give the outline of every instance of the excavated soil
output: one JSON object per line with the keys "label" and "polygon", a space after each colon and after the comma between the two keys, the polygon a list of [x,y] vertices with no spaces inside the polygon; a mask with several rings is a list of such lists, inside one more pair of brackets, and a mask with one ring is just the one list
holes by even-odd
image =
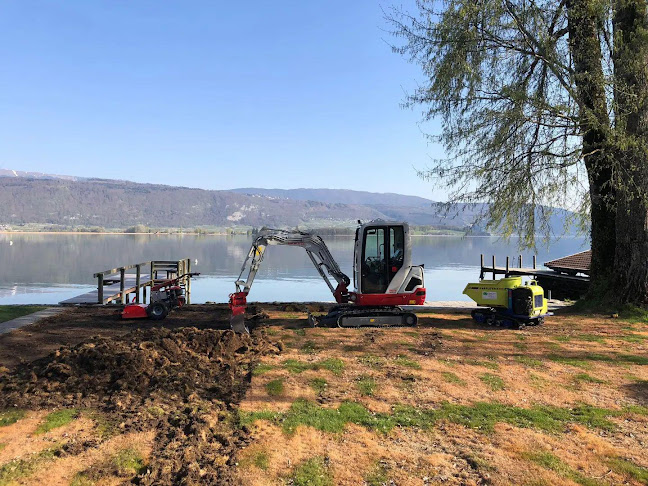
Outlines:
{"label": "excavated soil", "polygon": [[[279,353],[281,345],[270,340],[263,334],[239,335],[230,331],[190,328],[174,330],[156,328],[134,331],[120,337],[96,337],[75,346],[65,346],[48,356],[18,367],[11,373],[0,377],[0,409],[16,407],[28,409],[67,407],[98,410],[106,414],[123,432],[155,430],[156,438],[148,469],[135,479],[141,484],[231,484],[230,468],[233,455],[246,441],[244,433],[234,425],[232,412],[249,386],[252,368],[262,355]],[[67,444],[63,453],[76,454],[80,450],[97,444]],[[102,472],[89,470],[90,477]]]}

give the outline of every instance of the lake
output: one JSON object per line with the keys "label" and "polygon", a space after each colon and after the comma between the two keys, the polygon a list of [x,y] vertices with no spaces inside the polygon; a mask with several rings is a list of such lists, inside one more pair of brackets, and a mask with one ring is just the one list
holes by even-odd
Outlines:
{"label": "lake", "polygon": [[[151,260],[174,260],[189,258],[198,262],[192,265],[192,270],[202,273],[192,283],[192,303],[226,302],[251,244],[251,237],[241,236],[52,234],[27,234],[9,233],[0,235],[0,304],[53,304],[96,288],[94,273],[116,267]],[[424,264],[428,301],[470,300],[461,293],[467,282],[479,280],[480,253],[484,253],[487,263],[494,253],[499,264],[504,264],[507,255],[517,265],[517,239],[506,241],[493,237],[413,236],[413,264]],[[332,296],[303,249],[273,246],[269,248],[250,294],[250,301],[333,301]],[[538,264],[590,248],[587,239],[580,237],[565,237],[537,250]],[[352,278],[353,237],[323,237],[344,272]],[[534,252],[521,252],[526,266],[530,266]]]}

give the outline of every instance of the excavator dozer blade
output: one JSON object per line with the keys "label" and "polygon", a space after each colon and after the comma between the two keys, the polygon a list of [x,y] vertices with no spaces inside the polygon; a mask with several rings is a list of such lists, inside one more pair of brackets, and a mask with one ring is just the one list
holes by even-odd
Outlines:
{"label": "excavator dozer blade", "polygon": [[241,333],[241,334],[245,333],[249,334],[249,330],[245,323],[244,314],[237,315],[231,315],[230,321],[231,329],[237,333]]}

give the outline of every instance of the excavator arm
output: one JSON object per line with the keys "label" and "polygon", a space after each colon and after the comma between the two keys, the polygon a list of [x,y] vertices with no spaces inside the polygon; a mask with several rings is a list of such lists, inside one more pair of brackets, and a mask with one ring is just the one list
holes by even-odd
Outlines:
{"label": "excavator arm", "polygon": [[[350,280],[348,276],[342,272],[322,238],[316,235],[304,232],[269,229],[263,229],[257,235],[244,261],[238,278],[235,283],[236,292],[230,295],[229,306],[232,311],[231,328],[237,332],[249,332],[244,322],[244,315],[247,303],[247,298],[268,246],[273,245],[283,245],[301,247],[305,249],[313,264],[328,286],[338,303],[345,303],[349,301],[348,287]],[[332,284],[330,276],[336,281],[337,287]],[[246,280],[242,279],[247,270]]]}

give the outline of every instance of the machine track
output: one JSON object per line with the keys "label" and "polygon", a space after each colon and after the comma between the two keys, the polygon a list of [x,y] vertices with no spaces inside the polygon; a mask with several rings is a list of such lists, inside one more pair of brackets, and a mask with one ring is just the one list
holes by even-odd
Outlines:
{"label": "machine track", "polygon": [[399,307],[370,307],[336,306],[327,315],[316,319],[312,316],[309,316],[310,323],[314,325],[334,326],[351,328],[368,327],[412,327],[417,325],[418,319],[415,313],[406,311]]}
{"label": "machine track", "polygon": [[517,316],[500,312],[494,309],[481,308],[479,309],[475,309],[470,313],[474,321],[480,324],[485,324],[489,326],[506,327],[511,327],[515,329],[522,329],[528,326],[536,326],[544,323],[544,318],[542,317],[531,318],[523,316]]}

